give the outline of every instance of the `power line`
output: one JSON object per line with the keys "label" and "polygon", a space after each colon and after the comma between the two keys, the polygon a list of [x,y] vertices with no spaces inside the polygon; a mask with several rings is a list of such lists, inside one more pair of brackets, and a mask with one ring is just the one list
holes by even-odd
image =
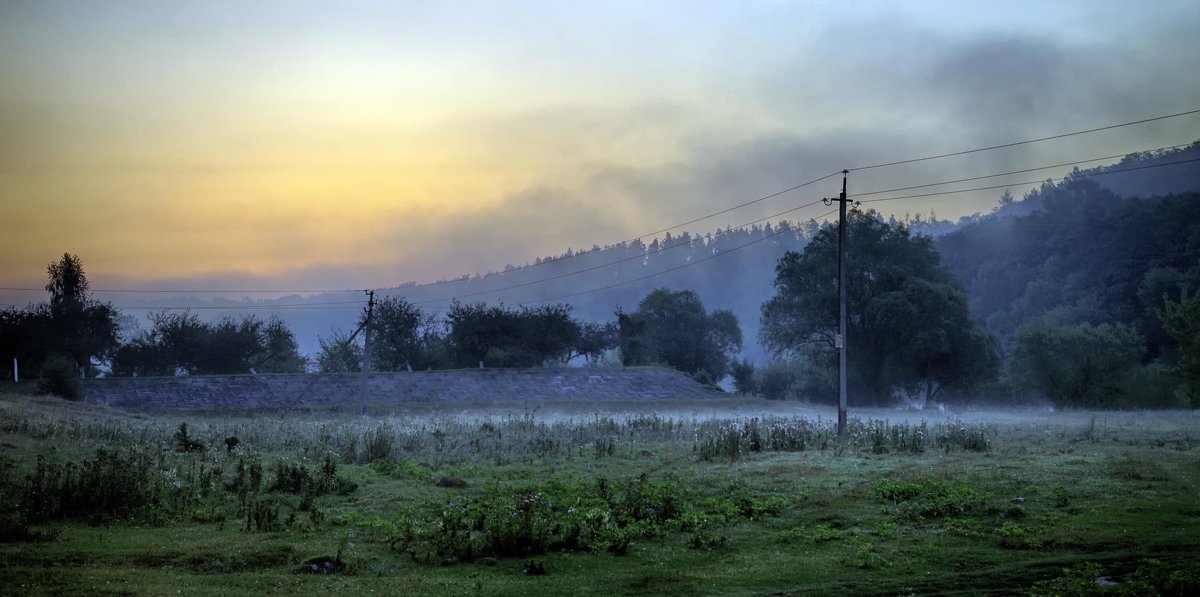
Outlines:
{"label": "power line", "polygon": [[[555,297],[540,299],[532,301],[525,301],[525,303],[534,304],[560,300],[594,293],[645,280],[693,266],[734,252],[739,250],[771,239],[787,231],[777,231],[760,238],[743,244],[675,267],[597,288]],[[838,210],[834,210],[818,216],[812,219],[825,218]]]}
{"label": "power line", "polygon": [[[418,305],[443,303],[451,300],[481,296],[535,285],[605,268],[625,262],[645,258],[643,253],[574,271],[503,287],[437,299],[418,301]],[[857,197],[978,180],[1104,160],[1126,155],[1106,156],[1042,167],[1019,170],[983,176],[958,179],[913,186],[872,191],[854,195]],[[1046,180],[1040,180],[958,190],[863,201],[868,202],[884,201],[961,193],[1042,183]],[[805,208],[820,202],[819,200],[735,227],[740,229]],[[1181,161],[1116,170],[1114,173],[1154,167],[1168,166],[1197,160],[1181,160]],[[1149,150],[1141,153],[1179,148],[1187,145],[1179,145]],[[659,251],[664,251],[683,246],[689,246],[691,243],[677,243]],[[1064,177],[1057,180],[1064,180],[1069,177]]]}
{"label": "power line", "polygon": [[[859,197],[906,190],[910,190],[972,181],[1044,170],[1124,157],[1130,154],[1120,154],[1062,163],[1053,165],[1012,171],[1001,173],[938,182],[912,186],[872,191],[863,193],[856,193],[855,197]],[[1147,153],[1181,148],[1190,146],[1190,143],[1147,150],[1138,153]]]}
{"label": "power line", "polygon": [[[609,267],[630,261],[644,259],[647,253],[640,253],[631,256],[573,271],[502,287],[436,299],[417,301],[413,304],[421,305],[443,303],[453,300],[499,293],[540,284]],[[168,306],[144,307],[119,307],[126,310],[164,310],[185,309],[208,310],[316,310],[333,308],[356,309],[360,307],[359,301],[289,304],[277,305],[234,305],[224,306],[208,305],[188,307]],[[1047,166],[911,186],[857,193],[854,197],[860,197],[906,190],[931,187],[1061,167],[1121,157],[1129,154],[1110,155]],[[862,202],[867,203],[937,196],[1038,184],[1069,179],[1073,174],[1063,178],[1007,183],[1006,184],[866,200]],[[733,227],[739,230],[815,205],[817,200]],[[1200,160],[1200,158],[1118,169],[1086,175],[1094,176],[1182,164]],[[674,244],[659,249],[659,253],[690,245],[691,241]],[[1174,149],[1187,145],[1178,145],[1136,152],[1141,153]],[[0,290],[36,290],[24,289],[0,288]],[[580,252],[571,256],[583,255],[591,252]],[[343,305],[355,305],[352,307],[340,307]]]}
{"label": "power line", "polygon": [[[1134,167],[1118,170],[1087,174],[1082,176],[1070,175],[1058,178],[1050,178],[1043,180],[1021,182],[964,189],[893,197],[863,200],[862,203],[870,203],[954,194],[984,190],[991,190],[1019,186],[1039,184],[1049,182],[1061,182],[1077,178],[1087,178],[1132,171],[1156,168],[1176,165],[1200,161],[1200,157],[1172,162]],[[895,191],[877,191],[873,194]]]}
{"label": "power line", "polygon": [[[1058,178],[939,192],[866,200],[861,203],[878,202],[988,190],[1066,180],[1163,167],[1195,162],[1200,162],[1200,157],[1166,163],[1145,165],[1082,175],[1070,175]],[[525,302],[529,304],[536,304],[595,293],[659,276],[708,261],[776,237],[788,231],[781,230],[735,247],[667,269],[598,288],[554,297]],[[500,292],[534,285],[600,269],[631,260],[645,258],[645,253],[576,271],[506,287],[440,299],[420,301],[414,304],[430,304]],[[862,193],[855,196],[870,195],[978,179],[1063,166],[1059,165],[938,183]],[[818,200],[736,227],[739,229],[814,205],[822,201]],[[838,211],[833,210],[811,218],[815,220],[825,218]],[[664,251],[683,246],[690,246],[690,243],[679,243],[662,249]],[[1070,163],[1065,165],[1090,162],[1109,158],[1097,158]]]}
{"label": "power line", "polygon": [[[602,291],[663,275],[672,272],[717,258],[747,247],[770,239],[780,234],[784,231],[779,231],[736,247],[665,270],[597,288],[579,292],[526,302],[530,304],[535,304],[566,299]],[[1121,172],[1153,168],[1200,161],[1200,157],[1164,164],[1150,165],[1120,170]],[[916,197],[924,195],[917,195],[913,196],[871,200],[876,202],[897,199]],[[833,210],[813,218],[818,219],[830,216],[839,210]],[[983,190],[981,189],[968,189],[960,191],[950,191],[946,193],[966,192],[970,190]],[[998,187],[984,187],[987,188],[1000,188],[1007,185],[1002,185]],[[1037,181],[1029,184],[1035,184],[1046,181]],[[1070,176],[1058,179],[1065,180]]]}
{"label": "power line", "polygon": [[[603,269],[629,261],[645,259],[650,253],[640,253],[631,256],[577,270],[540,279],[498,288],[441,298],[418,301],[413,304],[433,304],[496,293],[539,284],[580,274]],[[822,200],[818,200],[756,220],[731,228],[737,230],[742,230],[750,226],[818,204]],[[658,254],[684,246],[691,246],[691,241],[680,242],[658,249]]]}
{"label": "power line", "polygon": [[[1029,144],[1141,124],[1200,113],[1200,109],[1187,111],[1078,131],[960,151],[851,168],[851,171],[871,169],[920,162]],[[835,176],[842,171],[836,171],[812,180],[715,212],[665,228],[604,246],[607,248],[642,240],[668,231],[708,219],[800,189]],[[223,290],[115,289],[94,289],[93,292],[134,293],[261,293],[278,294],[301,293],[332,293],[357,291],[349,289],[287,289],[273,290],[251,289]],[[535,263],[509,268],[501,272],[492,272],[485,274],[396,287],[402,289],[445,285],[501,275],[573,258],[586,254],[591,251],[579,252],[543,260]],[[1119,155],[992,175],[893,189],[856,194],[860,196],[962,182],[1101,160],[1122,157],[1129,153]],[[40,291],[40,288],[0,287],[0,291]],[[887,200],[930,196],[949,193],[932,193],[934,194],[891,198]],[[1185,145],[1177,145],[1152,151],[1177,148]],[[1001,187],[982,187],[974,190],[982,190]],[[1012,187],[1032,183],[1013,183]]]}
{"label": "power line", "polygon": [[[117,309],[127,311],[193,310],[227,310],[232,311],[255,310],[266,310],[270,311],[277,310],[285,311],[296,310],[333,310],[342,309],[355,310],[361,307],[362,301],[340,301],[338,302],[305,303],[274,305],[262,305],[258,304],[248,305],[237,304],[221,305],[158,306],[129,306],[113,305]],[[29,305],[10,304],[0,305],[5,308],[21,308]]]}
{"label": "power line", "polygon": [[901,160],[852,168],[848,169],[852,171],[858,171],[907,164],[1000,149],[1046,141],[1141,124],[1200,113],[1200,108],[1182,112],[1084,130],[985,147],[929,156]]}

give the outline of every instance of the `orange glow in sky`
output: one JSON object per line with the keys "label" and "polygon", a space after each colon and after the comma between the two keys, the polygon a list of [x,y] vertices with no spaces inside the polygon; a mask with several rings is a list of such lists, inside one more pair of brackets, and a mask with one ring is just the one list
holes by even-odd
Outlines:
{"label": "orange glow in sky", "polygon": [[[564,250],[625,239],[739,203],[847,166],[1099,125],[1188,109],[1200,88],[1186,63],[1198,53],[1195,37],[1179,24],[1200,22],[1193,2],[1163,2],[1134,16],[1125,3],[1000,3],[964,8],[957,3],[693,2],[519,3],[228,2],[178,3],[143,0],[110,2],[0,2],[0,285],[38,284],[49,261],[66,251],[81,255],[92,277],[152,284],[154,280],[247,275],[269,286],[283,281],[320,288],[323,281],[304,277],[315,268],[343,268],[369,287],[491,270]],[[861,189],[1076,157],[1190,142],[1198,136],[1191,120],[1184,126],[1163,126],[952,166],[855,179]],[[952,218],[990,208],[996,193],[903,206]],[[787,197],[696,226],[695,232],[735,225],[812,198]]]}

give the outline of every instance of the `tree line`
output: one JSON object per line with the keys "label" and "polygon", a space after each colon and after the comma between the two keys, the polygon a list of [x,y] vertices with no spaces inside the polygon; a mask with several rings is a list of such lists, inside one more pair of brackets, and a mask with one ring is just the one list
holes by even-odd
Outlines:
{"label": "tree line", "polygon": [[[69,253],[48,266],[50,302],[0,311],[0,351],[21,363],[27,377],[38,377],[48,384],[46,390],[63,395],[78,396],[78,378],[104,373],[115,376],[152,376],[321,372],[402,371],[475,367],[540,367],[569,364],[598,365],[607,357],[622,365],[659,365],[673,367],[710,384],[726,375],[730,358],[741,349],[742,341],[737,319],[729,310],[708,312],[694,292],[657,289],[648,294],[633,312],[616,311],[613,322],[583,322],[572,317],[572,306],[563,303],[521,307],[455,302],[443,316],[424,310],[402,296],[386,296],[361,313],[359,323],[372,339],[361,344],[343,330],[321,338],[314,368],[299,351],[293,332],[276,316],[264,320],[253,314],[209,322],[188,311],[163,311],[147,316],[151,327],[123,338],[119,313],[112,305],[92,298],[81,258]],[[5,376],[11,379],[16,372],[6,363]]]}

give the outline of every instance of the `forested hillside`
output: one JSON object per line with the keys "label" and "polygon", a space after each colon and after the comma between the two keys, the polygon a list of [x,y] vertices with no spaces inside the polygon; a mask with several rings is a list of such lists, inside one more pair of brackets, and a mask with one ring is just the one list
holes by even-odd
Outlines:
{"label": "forested hillside", "polygon": [[[814,223],[783,222],[720,230],[708,234],[668,233],[647,243],[638,240],[549,256],[521,266],[507,266],[501,272],[480,276],[469,276],[436,284],[403,284],[377,291],[379,297],[403,297],[429,312],[445,313],[456,298],[463,302],[505,303],[512,306],[527,305],[540,301],[573,304],[573,316],[584,321],[614,322],[616,310],[632,311],[653,289],[695,290],[708,308],[733,311],[737,316],[746,340],[744,353],[759,360],[766,357],[756,342],[761,305],[771,293],[775,264],[786,251],[802,250],[816,227]],[[352,330],[360,313],[353,309],[296,309],[279,311],[295,332],[304,352],[315,353],[318,335],[328,337],[333,328]],[[362,292],[326,294],[310,297],[286,297],[273,302],[291,304],[366,301]],[[269,305],[273,301],[258,301],[254,305]],[[228,302],[234,312],[237,305],[250,304]]]}
{"label": "forested hillside", "polygon": [[1017,329],[1029,320],[1040,319],[1056,324],[1126,323],[1147,337],[1147,359],[1154,359],[1173,345],[1159,323],[1155,310],[1162,308],[1164,294],[1177,301],[1182,288],[1196,288],[1200,281],[1200,193],[1188,192],[1156,197],[1122,197],[1088,176],[1089,171],[1058,185],[1045,185],[1011,208],[1013,212],[1029,210],[1026,215],[1008,216],[1001,214],[969,224],[936,240],[944,263],[966,285],[972,314],[999,340],[1003,351],[1011,347]]}

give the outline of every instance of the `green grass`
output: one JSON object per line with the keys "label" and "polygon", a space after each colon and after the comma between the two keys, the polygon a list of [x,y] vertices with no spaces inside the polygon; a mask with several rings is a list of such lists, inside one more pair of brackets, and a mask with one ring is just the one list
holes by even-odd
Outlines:
{"label": "green grass", "polygon": [[[1193,587],[1200,541],[1200,418],[1191,413],[965,413],[962,419],[895,411],[852,412],[852,437],[837,439],[831,411],[758,401],[608,405],[603,412],[576,405],[421,406],[364,417],[341,413],[269,413],[223,418],[211,413],[132,414],[78,403],[11,395],[0,397],[0,455],[7,464],[3,519],[22,532],[0,543],[0,583],[5,593],[82,595],[324,593],[543,595],[918,594],[1105,594],[1090,578],[1103,574],[1142,594],[1156,587]],[[45,487],[30,502],[38,457],[71,480],[66,498]],[[139,506],[80,514],[77,493],[137,497]],[[179,423],[204,451],[186,451],[179,444]],[[95,465],[100,450],[125,457],[106,468]],[[225,438],[237,436],[237,449],[227,452]],[[255,464],[262,473],[256,488],[250,482]]]}

